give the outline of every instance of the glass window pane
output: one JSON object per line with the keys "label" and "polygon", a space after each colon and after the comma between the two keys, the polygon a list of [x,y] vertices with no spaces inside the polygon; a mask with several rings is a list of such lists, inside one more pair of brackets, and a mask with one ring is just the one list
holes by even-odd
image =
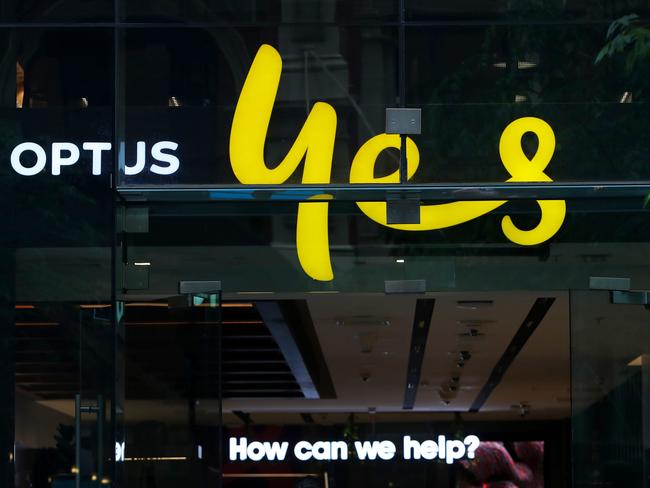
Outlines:
{"label": "glass window pane", "polygon": [[[1,66],[2,92],[0,152],[5,162],[0,171],[0,206],[4,209],[0,279],[4,321],[1,328],[2,348],[9,347],[8,366],[2,370],[12,377],[7,385],[15,390],[8,396],[2,395],[15,414],[7,413],[10,422],[16,421],[9,438],[3,426],[0,436],[3,451],[10,453],[10,473],[2,472],[3,486],[28,487],[74,483],[77,472],[86,484],[92,477],[109,484],[114,477],[106,454],[113,448],[111,423],[114,391],[112,280],[113,204],[110,158],[94,164],[92,155],[83,149],[84,141],[113,141],[112,120],[112,29],[58,28],[3,30],[4,58]],[[76,416],[77,396],[90,411]],[[25,142],[32,144],[28,150],[15,149]]]}
{"label": "glass window pane", "polygon": [[62,0],[54,2],[50,0],[4,0],[0,5],[0,20],[4,22],[67,23],[106,22],[114,20],[114,0]]}
{"label": "glass window pane", "polygon": [[605,0],[590,1],[580,0],[555,0],[547,1],[529,0],[513,2],[504,0],[469,0],[432,2],[425,0],[406,0],[407,19],[418,21],[441,21],[474,20],[515,19],[529,23],[539,21],[544,22],[580,19],[594,21],[611,20],[633,13],[645,17],[650,13],[650,3],[646,0],[611,1]]}
{"label": "glass window pane", "polygon": [[648,351],[650,332],[647,326],[647,309],[641,304],[625,303],[635,292],[622,292],[618,298],[606,291],[576,291],[571,294],[572,416],[573,472],[575,486],[642,486],[646,480],[647,463],[650,385],[648,381],[650,358]]}
{"label": "glass window pane", "polygon": [[[626,69],[624,56],[615,55],[597,62],[598,54],[605,44],[607,25],[495,25],[460,27],[410,27],[407,32],[407,100],[409,105],[423,108],[423,135],[414,138],[420,147],[422,164],[415,177],[419,182],[506,181],[512,176],[501,163],[498,144],[503,130],[514,120],[521,117],[538,117],[546,121],[554,131],[556,144],[552,159],[544,171],[553,181],[618,180],[647,179],[650,175],[643,156],[649,149],[641,128],[646,126],[647,111],[642,108],[648,89],[647,63],[634,63]],[[527,158],[535,157],[537,144],[534,138],[523,137]]]}
{"label": "glass window pane", "polygon": [[[156,175],[150,171],[151,158],[140,171],[130,170],[130,175],[121,174],[120,184],[132,185],[142,183],[173,184],[225,184],[237,182],[230,166],[229,137],[235,107],[253,59],[262,45],[271,45],[282,58],[282,72],[266,142],[266,156],[271,167],[281,161],[297,136],[309,112],[317,101],[329,103],[337,113],[337,129],[326,137],[336,138],[331,182],[347,182],[349,177],[349,166],[357,149],[370,137],[384,131],[384,107],[394,104],[396,97],[397,32],[392,28],[313,26],[282,26],[277,28],[171,29],[129,29],[124,32],[124,139],[128,144],[124,151],[124,166],[137,167],[137,140],[146,143],[145,153],[158,141],[172,141],[177,144],[178,170],[171,175]],[[301,177],[298,171],[289,181],[299,182]]]}
{"label": "glass window pane", "polygon": [[[610,200],[567,200],[567,216],[560,229],[549,241],[537,246],[520,246],[509,241],[503,233],[501,220],[508,214],[519,228],[532,229],[539,221],[539,208],[535,202],[510,202],[489,213],[463,223],[436,230],[418,232],[390,229],[371,220],[351,202],[331,202],[328,207],[329,245],[334,281],[316,281],[308,276],[299,259],[296,246],[297,224],[297,203],[256,202],[189,204],[159,204],[133,203],[134,208],[142,207],[148,209],[149,232],[132,235],[131,251],[135,260],[150,263],[150,289],[142,292],[164,296],[174,293],[183,274],[210,281],[217,276],[234,288],[265,292],[332,291],[385,293],[385,280],[425,280],[427,289],[440,291],[467,290],[480,291],[585,288],[591,276],[625,275],[631,277],[638,288],[650,287],[649,275],[647,213],[640,198],[617,206]],[[319,238],[327,238],[321,227],[317,229]],[[220,233],[215,229],[229,229]]]}
{"label": "glass window pane", "polygon": [[252,24],[279,23],[340,23],[371,22],[396,20],[397,4],[395,0],[348,1],[340,0],[248,0],[244,1],[228,0],[199,0],[195,1],[173,0],[154,2],[139,0],[117,0],[122,3],[121,10],[125,20],[136,22],[230,22]]}

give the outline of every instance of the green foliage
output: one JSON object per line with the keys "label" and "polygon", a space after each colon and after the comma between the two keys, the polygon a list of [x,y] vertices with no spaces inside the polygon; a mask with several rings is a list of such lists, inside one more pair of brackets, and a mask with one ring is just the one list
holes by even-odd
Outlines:
{"label": "green foliage", "polygon": [[607,42],[599,52],[596,57],[594,63],[597,64],[602,62],[606,58],[613,58],[622,54],[625,59],[625,69],[627,73],[632,73],[641,63],[645,62],[650,54],[650,28],[642,24],[639,16],[635,14],[630,14],[613,21],[608,29],[606,37]]}

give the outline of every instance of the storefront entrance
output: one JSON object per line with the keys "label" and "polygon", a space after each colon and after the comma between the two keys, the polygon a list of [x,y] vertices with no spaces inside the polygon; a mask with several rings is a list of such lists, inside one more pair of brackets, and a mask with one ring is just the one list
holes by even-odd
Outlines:
{"label": "storefront entrance", "polygon": [[[649,420],[647,298],[647,281],[647,245],[642,233],[605,239],[608,220],[627,218],[633,227],[634,212],[603,212],[597,199],[570,204],[565,233],[546,246],[525,249],[475,239],[500,216],[445,233],[404,234],[373,225],[348,202],[330,204],[330,239],[334,281],[318,282],[306,277],[295,253],[295,203],[153,202],[127,194],[117,213],[113,266],[105,266],[106,250],[85,250],[84,265],[74,277],[68,272],[82,250],[41,250],[19,254],[11,354],[6,355],[15,376],[15,448],[9,453],[17,487],[125,486],[166,488],[175,486],[326,487],[364,486],[539,487],[645,486]],[[39,289],[41,273],[68,277],[61,288]],[[105,285],[114,272],[113,291]],[[530,212],[522,205],[520,219]]]}

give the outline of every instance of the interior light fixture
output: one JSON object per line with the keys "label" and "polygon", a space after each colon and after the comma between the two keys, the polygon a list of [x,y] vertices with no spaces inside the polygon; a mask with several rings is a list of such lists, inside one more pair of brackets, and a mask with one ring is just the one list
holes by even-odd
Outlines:
{"label": "interior light fixture", "polygon": [[520,103],[528,101],[528,97],[524,95],[517,94],[516,96],[515,94],[515,103]]}
{"label": "interior light fixture", "polygon": [[478,327],[486,325],[490,325],[496,323],[496,320],[486,319],[464,319],[456,321],[459,326],[473,327]]}
{"label": "interior light fixture", "polygon": [[[522,60],[517,60],[517,69],[522,70],[532,69],[537,67],[537,63],[532,61]],[[493,63],[493,67],[500,69],[507,69],[507,62],[503,61]]]}
{"label": "interior light fixture", "polygon": [[519,70],[523,70],[530,69],[537,67],[537,63],[529,61],[517,61],[517,67]]}
{"label": "interior light fixture", "polygon": [[149,266],[152,264],[149,262],[134,262],[133,264],[136,266]]}
{"label": "interior light fixture", "polygon": [[57,326],[60,324],[57,322],[15,322],[14,326],[19,327],[31,327],[50,326]]}
{"label": "interior light fixture", "polygon": [[494,302],[491,300],[457,300],[457,308],[462,309],[468,309],[472,310],[482,308],[488,308],[493,306]]}
{"label": "interior light fixture", "polygon": [[405,263],[405,259],[401,258],[399,258],[394,261],[397,263]]}
{"label": "interior light fixture", "polygon": [[638,367],[643,366],[643,356],[641,355],[631,360],[628,364],[628,366],[633,367]]}
{"label": "interior light fixture", "polygon": [[620,100],[620,103],[632,103],[633,99],[632,94],[631,92],[625,91],[622,96]]}
{"label": "interior light fixture", "polygon": [[16,64],[16,108],[22,108],[24,101],[24,80],[25,76],[23,67],[18,61]]}
{"label": "interior light fixture", "polygon": [[265,323],[260,320],[226,320],[218,322],[216,321],[191,321],[133,321],[125,322],[125,325],[130,326],[180,326],[203,325],[262,325]]}

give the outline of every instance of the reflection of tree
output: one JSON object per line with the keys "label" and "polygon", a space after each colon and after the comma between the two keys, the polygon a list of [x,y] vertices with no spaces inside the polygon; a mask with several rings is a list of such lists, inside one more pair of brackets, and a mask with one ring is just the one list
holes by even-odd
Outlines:
{"label": "reflection of tree", "polygon": [[[427,39],[422,39],[423,48],[432,51],[431,59],[441,58],[447,62],[428,70],[442,72],[442,76],[426,74],[417,88],[426,104],[423,133],[430,136],[419,141],[424,165],[433,168],[420,178],[425,181],[503,181],[509,177],[500,163],[497,147],[501,131],[514,118],[530,115],[545,118],[555,129],[557,144],[555,157],[547,172],[556,180],[636,180],[650,177],[649,165],[643,163],[650,148],[645,132],[649,114],[636,103],[644,101],[648,81],[647,68],[641,63],[628,62],[630,70],[624,69],[626,62],[613,55],[607,62],[594,63],[606,39],[607,25],[602,23],[565,22],[555,10],[540,8],[512,16],[506,23],[427,30]],[[637,60],[647,52],[647,34],[636,29],[637,41],[633,48]],[[454,64],[434,44],[442,45],[461,60]],[[620,104],[625,92],[633,93],[635,104]],[[535,145],[534,140],[528,149],[532,154]],[[440,80],[431,84],[431,76]]]}
{"label": "reflection of tree", "polygon": [[[595,63],[598,64],[606,60],[612,62],[623,61],[626,75],[630,83],[629,89],[638,96],[643,94],[647,81],[647,73],[645,65],[650,55],[650,28],[647,24],[642,22],[639,16],[635,14],[631,14],[622,17],[612,22],[607,32],[607,41],[596,57]],[[631,95],[626,99],[621,101],[633,102]]]}

